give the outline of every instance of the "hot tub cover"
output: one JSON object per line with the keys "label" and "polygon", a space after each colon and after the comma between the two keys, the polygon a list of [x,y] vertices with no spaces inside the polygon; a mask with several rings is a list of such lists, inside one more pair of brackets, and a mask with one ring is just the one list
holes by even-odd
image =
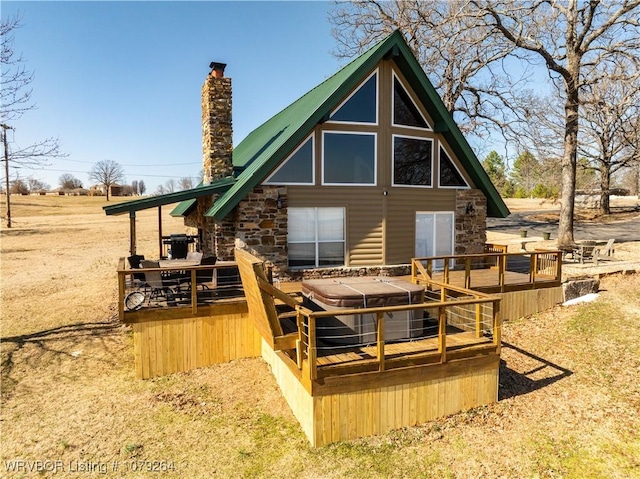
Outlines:
{"label": "hot tub cover", "polygon": [[354,278],[335,278],[311,280],[303,280],[302,285],[302,293],[309,298],[328,306],[347,308],[375,307],[399,305],[416,304],[424,301],[424,287],[402,280],[389,277],[356,277]]}

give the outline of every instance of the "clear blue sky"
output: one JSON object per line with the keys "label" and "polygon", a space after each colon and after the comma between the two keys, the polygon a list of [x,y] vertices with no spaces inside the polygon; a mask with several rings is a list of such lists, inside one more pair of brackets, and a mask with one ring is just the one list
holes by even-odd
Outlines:
{"label": "clear blue sky", "polygon": [[87,174],[93,164],[104,159],[117,161],[124,167],[127,182],[144,179],[149,194],[169,178],[198,175],[202,161],[200,91],[211,61],[228,63],[225,75],[232,78],[234,143],[239,143],[249,132],[340,68],[341,62],[330,54],[335,45],[327,18],[332,3],[315,1],[310,2],[13,2],[2,0],[1,9],[2,18],[18,13],[22,18],[23,27],[15,31],[15,51],[23,54],[27,68],[34,71],[33,99],[38,107],[11,124],[16,130],[8,136],[22,147],[47,137],[58,137],[68,158],[50,160],[50,165],[34,171],[20,170],[21,178],[35,177],[57,188],[59,176],[68,171],[88,186],[90,182]]}

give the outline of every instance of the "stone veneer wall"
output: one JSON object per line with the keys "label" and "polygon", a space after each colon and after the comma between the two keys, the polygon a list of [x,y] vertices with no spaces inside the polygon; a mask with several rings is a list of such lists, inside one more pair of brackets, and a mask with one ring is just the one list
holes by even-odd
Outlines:
{"label": "stone veneer wall", "polygon": [[[287,269],[287,204],[286,187],[257,186],[238,204],[233,213],[227,216],[223,222],[216,223],[217,254],[220,259],[233,259],[234,251],[237,239],[243,248],[265,261],[268,266],[273,268],[275,274],[279,274]],[[278,209],[278,198],[282,207]]]}
{"label": "stone veneer wall", "polygon": [[208,183],[233,174],[232,155],[232,103],[231,78],[218,77],[211,74],[206,79],[202,88],[202,114],[203,136],[203,182]]}
{"label": "stone veneer wall", "polygon": [[459,255],[484,253],[484,246],[486,242],[486,228],[487,206],[486,198],[480,190],[474,189],[462,189],[456,191],[455,232],[455,249],[454,254]]}

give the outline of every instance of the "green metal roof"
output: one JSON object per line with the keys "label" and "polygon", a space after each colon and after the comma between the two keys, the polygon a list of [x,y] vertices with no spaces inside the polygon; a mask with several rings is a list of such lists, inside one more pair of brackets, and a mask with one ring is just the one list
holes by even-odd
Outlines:
{"label": "green metal roof", "polygon": [[191,202],[195,203],[196,198],[213,194],[226,192],[236,181],[234,178],[224,178],[213,183],[205,185],[199,185],[195,188],[156,196],[148,197],[140,199],[102,207],[107,215],[118,215],[128,213],[130,214],[136,211],[179,202],[185,202],[178,205],[171,213],[172,216],[178,216],[181,214],[174,214],[180,207],[184,213],[191,206],[183,206],[184,203],[190,204]]}
{"label": "green metal roof", "polygon": [[[488,216],[505,217],[510,213],[482,166],[405,41],[401,32],[397,30],[365,52],[332,76],[300,98],[249,134],[233,151],[233,163],[237,176],[235,184],[219,197],[205,215],[221,220],[257,185],[264,180],[268,173],[289,155],[293,148],[309,135],[315,125],[327,119],[330,113],[349,92],[365,79],[382,59],[392,58],[433,118],[435,131],[441,133],[476,185],[487,196]],[[188,209],[191,205],[185,204],[177,207],[182,211]]]}

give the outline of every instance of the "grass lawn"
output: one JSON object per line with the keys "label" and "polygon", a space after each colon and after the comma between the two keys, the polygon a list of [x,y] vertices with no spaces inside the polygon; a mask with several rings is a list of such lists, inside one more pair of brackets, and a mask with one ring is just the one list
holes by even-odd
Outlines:
{"label": "grass lawn", "polygon": [[[365,477],[432,478],[640,478],[640,275],[610,276],[603,279],[597,302],[553,310],[505,324],[499,403],[379,436],[312,449],[262,359],[243,360],[147,381],[134,379],[131,331],[116,321],[117,259],[127,255],[129,216],[109,217],[103,214],[104,198],[12,196],[13,229],[2,229],[1,420],[0,477],[166,477],[199,478],[223,477],[360,478]],[[149,257],[157,256],[156,209],[138,213],[138,249]],[[164,234],[184,231],[181,221],[168,216],[171,207],[163,207]]]}

